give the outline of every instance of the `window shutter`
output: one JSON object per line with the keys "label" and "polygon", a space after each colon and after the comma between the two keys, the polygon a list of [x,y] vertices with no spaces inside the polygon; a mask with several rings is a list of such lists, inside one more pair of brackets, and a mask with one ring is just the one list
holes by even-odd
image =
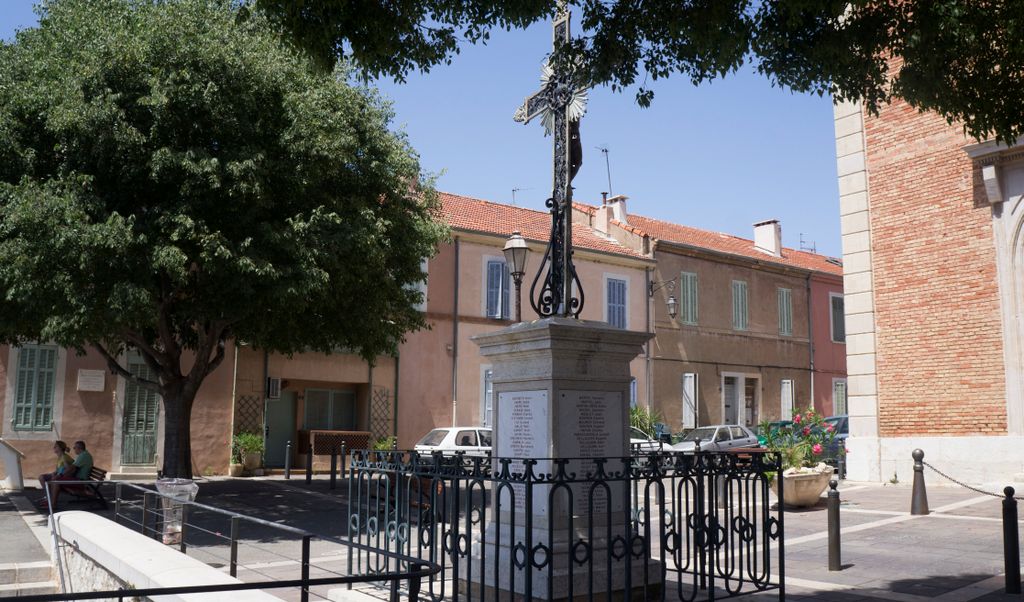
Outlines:
{"label": "window shutter", "polygon": [[845,342],[845,327],[844,304],[844,297],[837,295],[831,297],[832,321],[832,340],[835,342]]}
{"label": "window shutter", "polygon": [[55,347],[25,346],[20,349],[16,374],[13,427],[19,430],[51,430],[53,421],[53,408],[55,397],[57,351]]}
{"label": "window shutter", "polygon": [[680,302],[682,306],[680,313],[680,318],[683,323],[692,324],[697,324],[698,320],[698,304],[697,275],[693,273],[682,272],[680,280],[681,280]]}
{"label": "window shutter", "polygon": [[493,370],[488,369],[484,371],[482,410],[481,413],[482,417],[481,422],[483,426],[490,427],[493,423]]}
{"label": "window shutter", "polygon": [[789,379],[785,379],[781,381],[781,411],[780,420],[792,420],[793,414],[794,399],[793,390],[793,380]]}
{"label": "window shutter", "polygon": [[607,281],[607,309],[608,323],[613,326],[620,328],[626,328],[626,281],[622,280],[609,278]]}
{"label": "window shutter", "polygon": [[743,281],[733,281],[733,327],[737,330],[746,330],[748,321],[747,306],[747,283]]}
{"label": "window shutter", "polygon": [[780,334],[785,336],[792,335],[792,296],[791,289],[779,288],[778,293],[779,329]]}
{"label": "window shutter", "polygon": [[497,261],[488,261],[487,266],[486,310],[486,316],[492,318],[501,318],[502,298],[503,262]]}
{"label": "window shutter", "polygon": [[507,319],[511,317],[510,304],[510,282],[511,284],[510,271],[503,261],[501,264],[502,275],[501,286],[502,298],[501,319]]}
{"label": "window shutter", "polygon": [[695,428],[697,424],[697,391],[698,375],[695,373],[683,373],[682,378],[682,428]]}
{"label": "window shutter", "polygon": [[845,380],[838,380],[833,382],[833,413],[836,415],[847,414],[847,386]]}

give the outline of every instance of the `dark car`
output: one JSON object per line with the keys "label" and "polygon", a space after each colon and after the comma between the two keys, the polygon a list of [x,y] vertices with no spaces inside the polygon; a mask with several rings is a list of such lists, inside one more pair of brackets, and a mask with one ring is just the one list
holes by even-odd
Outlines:
{"label": "dark car", "polygon": [[784,421],[766,422],[759,425],[757,435],[759,445],[763,446],[766,444],[768,436],[777,432],[783,428],[788,427],[792,425],[792,421],[786,420]]}
{"label": "dark car", "polygon": [[844,414],[825,418],[824,421],[827,425],[832,425],[835,435],[832,443],[826,451],[826,462],[835,465],[840,457],[845,451],[845,444],[849,431],[849,416]]}

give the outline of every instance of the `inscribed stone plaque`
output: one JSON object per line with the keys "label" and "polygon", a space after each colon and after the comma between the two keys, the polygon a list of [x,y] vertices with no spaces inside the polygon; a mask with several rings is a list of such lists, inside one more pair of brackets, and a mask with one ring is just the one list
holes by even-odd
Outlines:
{"label": "inscribed stone plaque", "polygon": [[[550,430],[548,393],[544,389],[534,391],[502,392],[498,394],[498,423],[495,458],[533,459],[549,457],[551,435]],[[526,486],[521,483],[515,483],[510,490],[515,502],[508,499],[508,488],[502,491],[501,504],[504,509],[513,506],[517,511],[525,509]],[[535,494],[534,512],[538,514],[547,514],[547,502],[537,498],[547,498]],[[522,462],[513,462],[509,467],[510,472],[523,474],[525,467]],[[539,462],[534,468],[534,474],[548,471],[549,462]]]}
{"label": "inscribed stone plaque", "polygon": [[[625,467],[622,462],[625,448],[624,439],[627,425],[623,423],[623,397],[620,391],[561,391],[557,409],[559,421],[558,439],[561,457],[574,458],[608,458],[605,470],[611,472],[622,471]],[[579,483],[573,486],[574,494],[574,510],[578,515],[587,512],[588,504],[593,503],[593,512],[604,512],[608,510],[608,494],[611,493],[614,500],[613,509],[622,509],[618,494],[621,490],[621,482],[608,483],[609,489],[589,483]],[[575,460],[569,463],[569,470],[580,476],[597,473],[596,464],[583,460]]]}
{"label": "inscribed stone plaque", "polygon": [[101,392],[105,390],[105,370],[98,370],[78,369],[77,390],[87,392]]}

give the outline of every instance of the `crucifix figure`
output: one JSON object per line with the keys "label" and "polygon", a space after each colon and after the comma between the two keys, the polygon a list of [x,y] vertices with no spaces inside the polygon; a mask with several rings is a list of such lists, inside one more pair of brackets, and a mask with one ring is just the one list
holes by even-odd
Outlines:
{"label": "crucifix figure", "polygon": [[[577,317],[583,308],[584,298],[582,287],[572,261],[572,188],[571,183],[582,163],[582,152],[579,125],[586,108],[586,90],[575,85],[571,73],[557,72],[548,61],[542,68],[542,89],[527,98],[514,115],[514,121],[526,123],[539,116],[546,133],[553,135],[553,192],[547,203],[552,215],[552,227],[549,245],[531,288],[531,304],[540,316],[560,315],[566,317]],[[562,3],[553,24],[553,47],[555,52],[570,39],[569,10]],[[547,273],[542,284],[540,278],[546,267]]]}

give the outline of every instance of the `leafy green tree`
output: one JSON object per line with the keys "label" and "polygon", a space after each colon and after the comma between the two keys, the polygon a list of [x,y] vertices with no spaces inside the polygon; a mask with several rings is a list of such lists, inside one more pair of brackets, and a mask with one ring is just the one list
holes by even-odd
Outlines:
{"label": "leafy green tree", "polygon": [[[414,284],[424,277],[420,265],[447,233],[436,220],[436,194],[421,175],[416,155],[402,136],[388,132],[391,110],[373,92],[349,85],[347,71],[317,69],[306,55],[283,43],[276,28],[258,15],[240,15],[230,0],[52,0],[43,6],[39,27],[20,32],[12,44],[0,46],[0,341],[50,341],[79,350],[96,349],[116,373],[162,395],[165,414],[164,472],[170,476],[191,476],[189,419],[196,394],[206,377],[223,362],[226,342],[233,338],[282,353],[352,349],[369,359],[394,350],[404,333],[424,326]],[[121,362],[128,347],[138,350],[154,377],[132,375]]]}
{"label": "leafy green tree", "polygon": [[[896,96],[921,110],[934,110],[978,138],[994,135],[1006,140],[1021,136],[1024,120],[1019,101],[1024,82],[1024,8],[1015,0],[572,0],[583,33],[560,59],[582,66],[580,77],[587,83],[622,89],[641,83],[636,95],[641,105],[650,104],[653,94],[646,82],[678,74],[697,83],[725,75],[750,62],[774,84],[802,92],[829,93],[840,99],[861,100],[873,112]],[[522,27],[553,15],[559,0],[404,0],[395,2],[334,0],[249,0],[290,32],[291,36],[323,63],[348,55],[371,76],[387,75],[401,80],[412,70],[450,61],[461,41],[485,42],[490,29]],[[890,70],[890,59],[900,68]]]}

